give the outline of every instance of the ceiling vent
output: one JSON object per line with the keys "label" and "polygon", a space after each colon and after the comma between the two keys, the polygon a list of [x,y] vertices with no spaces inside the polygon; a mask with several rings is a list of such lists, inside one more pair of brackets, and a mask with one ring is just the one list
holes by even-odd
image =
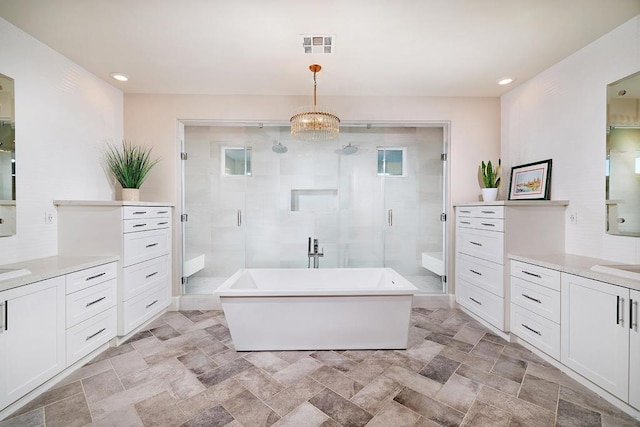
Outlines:
{"label": "ceiling vent", "polygon": [[334,35],[317,35],[301,35],[302,44],[304,53],[309,54],[332,54],[335,48],[334,40],[336,39]]}

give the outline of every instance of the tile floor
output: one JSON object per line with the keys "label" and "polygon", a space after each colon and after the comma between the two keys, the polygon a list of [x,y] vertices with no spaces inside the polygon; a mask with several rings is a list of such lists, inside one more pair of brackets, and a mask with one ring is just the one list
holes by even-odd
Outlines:
{"label": "tile floor", "polygon": [[400,351],[325,351],[235,352],[223,314],[219,311],[168,312],[121,347],[108,349],[85,366],[9,418],[0,422],[0,426],[230,426],[319,426],[326,427],[349,426],[544,426],[639,426],[640,422],[626,415],[520,346],[508,343],[486,331],[462,312],[450,309],[413,309],[409,349]]}

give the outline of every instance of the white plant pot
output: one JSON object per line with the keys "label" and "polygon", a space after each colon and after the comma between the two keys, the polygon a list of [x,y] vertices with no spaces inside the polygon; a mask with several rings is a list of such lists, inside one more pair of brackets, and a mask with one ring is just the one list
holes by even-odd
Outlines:
{"label": "white plant pot", "polygon": [[122,191],[122,201],[139,201],[139,189],[135,188],[123,188]]}
{"label": "white plant pot", "polygon": [[483,201],[487,202],[491,202],[496,200],[497,198],[498,189],[496,188],[483,188],[482,191],[482,195]]}

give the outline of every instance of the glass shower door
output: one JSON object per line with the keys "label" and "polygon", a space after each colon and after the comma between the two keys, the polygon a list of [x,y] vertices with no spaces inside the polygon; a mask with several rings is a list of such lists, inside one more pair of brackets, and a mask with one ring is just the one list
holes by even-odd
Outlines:
{"label": "glass shower door", "polygon": [[392,268],[412,282],[423,293],[441,293],[445,291],[443,278],[445,274],[444,249],[444,224],[441,220],[441,214],[445,212],[444,183],[444,163],[441,157],[444,145],[443,128],[437,127],[412,127],[410,135],[405,129],[394,138],[394,145],[388,145],[378,148],[378,172],[382,179],[384,188],[384,266]]}
{"label": "glass shower door", "polygon": [[244,222],[246,182],[251,173],[251,152],[241,142],[244,138],[238,136],[239,128],[194,126],[185,128],[183,152],[187,153],[187,159],[183,161],[183,211],[187,216],[187,221],[183,223],[183,294],[211,294],[218,286],[239,269],[245,267],[245,233]]}

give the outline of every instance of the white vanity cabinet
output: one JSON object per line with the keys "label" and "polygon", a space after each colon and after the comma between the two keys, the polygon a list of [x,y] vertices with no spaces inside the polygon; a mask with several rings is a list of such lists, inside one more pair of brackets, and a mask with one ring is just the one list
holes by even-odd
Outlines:
{"label": "white vanity cabinet", "polygon": [[65,277],[61,276],[37,282],[0,292],[0,410],[34,389],[60,372],[66,367],[65,358]]}
{"label": "white vanity cabinet", "polygon": [[171,255],[172,237],[171,218],[172,208],[167,203],[131,202],[54,201],[58,210],[58,231],[59,253],[65,255],[89,254],[94,255],[118,255],[120,259],[117,268],[117,315],[118,321],[117,334],[123,337],[166,309],[170,303],[171,295]]}
{"label": "white vanity cabinet", "polygon": [[511,331],[516,335],[555,359],[560,361],[560,337],[561,275],[559,271],[517,261],[512,260],[510,264],[511,302]]}
{"label": "white vanity cabinet", "polygon": [[564,212],[567,201],[501,201],[490,203],[473,203],[456,205],[456,271],[455,286],[456,302],[464,309],[501,331],[506,332],[510,330],[510,309],[509,266],[507,260],[507,253],[517,251],[526,251],[559,252],[564,250]]}
{"label": "white vanity cabinet", "polygon": [[[633,382],[632,388],[634,396],[637,391],[638,376],[630,377],[630,337],[635,332],[630,327],[630,289],[595,280],[562,272],[562,363],[593,382],[625,402],[629,401],[629,390],[630,378]],[[637,363],[632,369],[637,372]],[[636,352],[633,357],[638,357]]]}
{"label": "white vanity cabinet", "polygon": [[117,262],[102,265],[68,274],[66,278],[66,361],[68,366],[73,364],[116,336],[117,316],[116,302]]}
{"label": "white vanity cabinet", "polygon": [[630,307],[629,314],[630,318],[629,329],[630,356],[629,365],[630,369],[629,376],[630,380],[629,387],[629,404],[634,407],[640,409],[640,321],[640,291],[634,290],[630,290]]}

